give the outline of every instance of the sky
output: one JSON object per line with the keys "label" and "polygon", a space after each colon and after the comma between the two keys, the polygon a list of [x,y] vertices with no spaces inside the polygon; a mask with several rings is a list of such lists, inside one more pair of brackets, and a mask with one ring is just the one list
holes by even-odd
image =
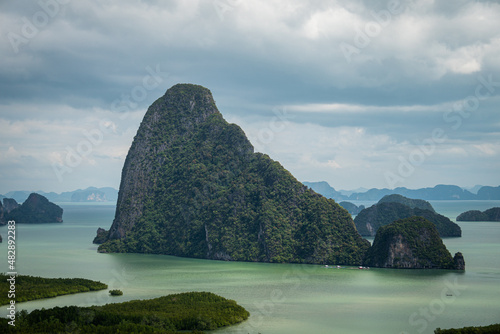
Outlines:
{"label": "sky", "polygon": [[178,82],[198,84],[210,89],[225,119],[242,127],[255,149],[278,161],[300,181],[326,181],[336,189],[408,187],[413,189],[449,183],[467,187],[478,185],[500,186],[500,1],[364,0],[142,0],[103,0],[99,1],[49,0],[31,1],[0,1],[0,195],[15,190],[70,191],[91,186],[118,188],[125,157],[148,106]]}

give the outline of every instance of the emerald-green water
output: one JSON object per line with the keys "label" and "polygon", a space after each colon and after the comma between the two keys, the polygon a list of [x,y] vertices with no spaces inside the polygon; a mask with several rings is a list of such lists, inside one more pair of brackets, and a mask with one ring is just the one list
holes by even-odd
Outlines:
{"label": "emerald-green water", "polygon": [[[45,225],[16,225],[17,246],[17,273],[49,277],[82,277],[101,281],[124,292],[121,297],[109,297],[105,291],[66,296],[17,304],[18,309],[32,310],[37,308],[70,305],[90,305],[146,298],[186,291],[209,291],[234,300],[251,312],[251,318],[243,324],[216,331],[215,333],[404,333],[432,333],[437,326],[443,328],[500,323],[500,222],[462,222],[463,237],[444,240],[451,253],[462,251],[466,262],[466,272],[431,270],[404,270],[341,268],[325,268],[321,266],[210,261],[166,256],[131,254],[99,254],[91,242],[98,227],[109,228],[114,215],[114,206],[61,204],[64,209],[64,223]],[[500,205],[500,201],[432,201],[436,211],[453,219],[461,212],[472,209],[485,209]],[[6,226],[0,228],[4,241],[0,246],[0,271],[8,272],[7,261]],[[5,316],[7,310],[3,306],[0,315]]]}

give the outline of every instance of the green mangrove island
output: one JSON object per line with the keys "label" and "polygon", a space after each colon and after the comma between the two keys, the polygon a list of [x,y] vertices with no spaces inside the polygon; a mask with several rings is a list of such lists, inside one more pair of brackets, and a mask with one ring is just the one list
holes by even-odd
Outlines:
{"label": "green mangrove island", "polygon": [[[46,298],[50,298],[62,295],[72,294],[84,292],[103,290],[109,288],[106,284],[96,281],[80,278],[46,278],[23,275],[14,276],[14,281],[12,281],[12,276],[4,274],[0,274],[0,305],[10,304],[10,300],[15,299],[16,302],[22,302]],[[15,296],[9,297],[13,293],[9,293],[12,282],[15,286]]]}
{"label": "green mangrove island", "polygon": [[109,304],[102,306],[80,307],[75,306],[57,307],[49,309],[35,310],[30,313],[23,311],[17,313],[15,326],[9,325],[7,319],[0,319],[0,333],[174,333],[190,331],[194,333],[200,333],[204,330],[211,330],[245,321],[249,316],[249,312],[235,302],[208,292],[188,292],[186,293],[175,294],[148,300],[137,300],[120,303]]}

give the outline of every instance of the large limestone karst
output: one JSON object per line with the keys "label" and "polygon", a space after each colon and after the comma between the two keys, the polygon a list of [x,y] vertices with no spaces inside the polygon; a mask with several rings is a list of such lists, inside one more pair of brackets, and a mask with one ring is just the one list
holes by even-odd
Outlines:
{"label": "large limestone karst", "polygon": [[123,169],[115,218],[109,232],[100,231],[97,242],[103,242],[99,247],[99,252],[127,252],[150,253],[212,259],[247,261],[360,264],[369,243],[359,235],[349,214],[334,201],[326,198],[305,187],[277,162],[260,153],[256,153],[240,127],[226,122],[217,108],[210,91],[204,87],[188,84],[178,84],[169,89],[166,94],[151,105],[144,117],[127,156]]}

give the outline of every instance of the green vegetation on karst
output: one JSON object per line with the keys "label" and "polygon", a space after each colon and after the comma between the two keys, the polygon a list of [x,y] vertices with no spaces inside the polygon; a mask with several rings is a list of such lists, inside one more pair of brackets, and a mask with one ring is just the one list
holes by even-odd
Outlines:
{"label": "green vegetation on karst", "polygon": [[96,242],[103,242],[99,247],[99,252],[126,252],[164,254],[189,257],[241,261],[360,264],[369,243],[358,234],[349,214],[334,201],[317,194],[300,183],[278,162],[261,153],[256,153],[240,127],[226,122],[216,108],[209,89],[194,85],[176,85],[170,89],[148,109],[128,154],[123,170],[115,220],[109,232],[100,231]]}

